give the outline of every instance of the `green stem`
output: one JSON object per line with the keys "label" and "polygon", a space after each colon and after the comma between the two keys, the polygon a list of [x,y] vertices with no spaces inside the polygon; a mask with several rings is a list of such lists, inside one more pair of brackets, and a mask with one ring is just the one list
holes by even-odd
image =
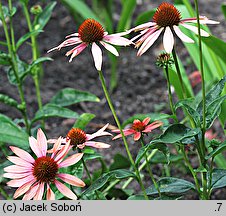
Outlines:
{"label": "green stem", "polygon": [[107,100],[112,113],[118,127],[122,136],[123,142],[126,149],[126,151],[130,160],[131,164],[133,167],[135,171],[137,177],[145,198],[146,199],[148,200],[148,197],[146,193],[145,188],[143,184],[141,179],[140,174],[137,168],[130,152],[126,139],[122,129],[122,127],[118,118],[115,110],[108,92],[104,77],[102,71],[98,71],[100,80],[101,82],[104,93]]}
{"label": "green stem", "polygon": [[7,193],[2,187],[1,185],[0,188],[0,194],[6,198],[7,200],[11,200],[11,199]]}
{"label": "green stem", "polygon": [[[8,51],[12,61],[12,66],[14,74],[15,77],[18,85],[17,85],[21,101],[22,107],[20,110],[23,116],[25,122],[25,126],[28,134],[30,134],[29,125],[28,121],[27,112],[26,103],[24,95],[21,81],[19,77],[18,68],[16,59],[14,34],[12,22],[12,18],[10,15],[10,30],[11,34],[12,44],[11,43],[8,31],[7,25],[4,18],[2,6],[2,1],[0,1],[0,10],[1,18],[5,35],[7,43]],[[9,0],[9,8],[11,14],[12,12],[12,4],[11,0]]]}
{"label": "green stem", "polygon": [[[154,176],[151,169],[151,166],[147,157],[146,151],[145,154],[146,167],[151,178],[153,183],[154,183],[154,185],[157,191],[158,191],[159,197],[161,197],[161,193],[158,185],[156,181],[155,180]],[[142,135],[140,140],[142,147],[146,146],[144,144],[143,138],[143,135]]]}
{"label": "green stem", "polygon": [[[202,97],[203,119],[202,132],[202,136],[201,147],[203,152],[205,157],[206,149],[205,141],[206,123],[206,101],[205,82],[204,68],[203,61],[202,48],[201,33],[200,22],[199,11],[198,0],[194,0],[195,4],[197,21],[198,29],[199,48],[200,62],[200,68],[202,80]],[[203,194],[205,199],[209,198],[208,197],[207,177],[207,173],[203,173]],[[206,158],[202,158],[202,162],[205,169],[207,161],[204,159]]]}

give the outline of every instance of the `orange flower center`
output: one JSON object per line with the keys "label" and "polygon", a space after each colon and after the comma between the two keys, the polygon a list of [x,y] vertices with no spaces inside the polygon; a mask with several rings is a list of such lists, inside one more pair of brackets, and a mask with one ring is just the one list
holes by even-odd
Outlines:
{"label": "orange flower center", "polygon": [[145,128],[145,125],[141,122],[135,122],[134,124],[133,122],[132,129],[138,132],[142,132]]}
{"label": "orange flower center", "polygon": [[83,42],[88,43],[97,42],[102,40],[104,36],[104,29],[100,23],[93,19],[86,19],[80,26],[78,32],[80,37]]}
{"label": "orange flower center", "polygon": [[67,137],[67,138],[71,140],[70,143],[72,145],[76,147],[77,145],[82,144],[86,142],[86,133],[82,130],[78,128],[73,128],[68,132]]}
{"label": "orange flower center", "polygon": [[172,27],[175,25],[179,25],[181,18],[181,13],[171,4],[166,2],[162,2],[164,3],[160,4],[155,13],[153,17],[154,22],[156,22],[159,27],[168,27],[166,26]]}
{"label": "orange flower center", "polygon": [[58,165],[54,160],[54,159],[47,156],[42,156],[44,157],[37,158],[34,163],[33,171],[33,175],[36,177],[37,181],[46,183],[53,182],[54,182],[56,175],[58,171]]}

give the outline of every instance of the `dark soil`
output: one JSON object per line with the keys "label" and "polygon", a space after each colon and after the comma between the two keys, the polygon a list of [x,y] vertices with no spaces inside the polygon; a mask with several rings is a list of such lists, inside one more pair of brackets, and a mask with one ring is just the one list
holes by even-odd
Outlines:
{"label": "dark soil", "polygon": [[[54,11],[53,15],[44,32],[39,36],[38,40],[41,56],[49,56],[53,58],[53,62],[44,63],[44,74],[41,81],[41,92],[44,105],[49,102],[56,92],[66,87],[70,87],[90,92],[96,95],[101,99],[101,103],[83,103],[69,108],[79,113],[88,112],[96,114],[96,117],[86,130],[90,133],[98,129],[104,124],[108,123],[115,125],[112,115],[104,97],[100,82],[93,61],[90,50],[86,49],[84,52],[74,59],[72,63],[68,63],[69,59],[65,56],[66,50],[64,49],[60,52],[55,52],[48,54],[46,51],[62,42],[65,36],[78,30],[78,25],[69,14],[68,10],[58,3]],[[168,102],[166,83],[162,70],[155,66],[156,57],[162,49],[162,40],[159,40],[149,51],[139,58],[136,55],[137,50],[131,47],[120,49],[118,73],[119,80],[117,89],[111,95],[119,117],[122,122],[137,113],[142,113],[159,112],[170,113]],[[201,14],[205,15],[210,18],[221,21],[221,25],[210,27],[214,35],[226,41],[226,34],[224,30],[226,26],[220,7],[224,1],[220,0],[201,0],[200,7]],[[46,133],[49,138],[65,136],[74,123],[73,120],[53,118],[46,121]],[[31,78],[27,78],[25,84],[26,99],[28,106],[28,113],[30,117],[33,117],[38,108],[36,100],[34,83]],[[99,150],[104,157],[108,164],[113,161],[113,157],[117,152],[126,155],[122,141],[112,141],[106,138],[106,142],[110,143],[112,147],[106,150]],[[0,88],[0,93],[6,93],[12,97],[19,100],[15,86],[8,84],[6,74],[1,67]],[[14,22],[16,39],[27,32],[27,27],[25,19],[20,19],[23,10],[19,9]],[[144,11],[152,8],[158,6],[161,1],[155,1],[143,0],[141,5],[138,6],[136,11],[135,16]],[[103,70],[106,81],[109,85],[110,71],[110,63],[105,49],[104,51]],[[0,103],[0,112],[12,118],[21,118],[20,113],[5,106]],[[179,171],[184,169],[182,163],[181,166],[171,172],[172,176],[184,178],[193,181],[188,173]],[[28,45],[20,47],[20,57],[24,60],[31,61],[31,53]],[[179,55],[184,59],[188,56],[187,52],[179,40],[177,40],[177,46],[180,51]],[[132,138],[129,137],[130,148],[135,156],[139,148],[139,144],[133,142]],[[213,194],[213,199],[226,199],[226,190],[222,190]],[[156,175],[161,176],[162,165],[156,165],[153,170]],[[194,194],[186,196],[186,199],[198,199],[197,195]],[[116,24],[119,16],[119,9],[114,15]],[[88,164],[93,172],[96,168],[96,164]],[[192,64],[191,67],[186,67],[189,73],[195,70]],[[2,31],[0,32],[1,38],[3,37]],[[217,123],[215,130],[219,129]],[[148,187],[149,183],[147,180],[146,184]],[[118,4],[119,0],[114,1]],[[38,1],[30,1],[36,3]]]}

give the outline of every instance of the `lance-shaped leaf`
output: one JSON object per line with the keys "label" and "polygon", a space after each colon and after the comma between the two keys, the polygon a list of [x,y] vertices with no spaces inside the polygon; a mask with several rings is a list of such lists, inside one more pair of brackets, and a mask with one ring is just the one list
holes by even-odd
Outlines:
{"label": "lance-shaped leaf", "polygon": [[226,169],[214,169],[212,175],[212,188],[214,189],[221,188],[226,186]]}
{"label": "lance-shaped leaf", "polygon": [[80,118],[78,118],[73,126],[75,128],[79,128],[83,130],[84,130],[87,124],[94,118],[95,118],[95,115],[90,113],[83,113],[83,114],[78,117]]}

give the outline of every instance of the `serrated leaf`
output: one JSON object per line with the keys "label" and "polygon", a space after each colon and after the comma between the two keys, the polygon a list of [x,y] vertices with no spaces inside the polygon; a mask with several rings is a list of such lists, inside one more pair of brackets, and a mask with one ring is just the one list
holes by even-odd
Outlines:
{"label": "serrated leaf", "polygon": [[[159,187],[161,193],[170,194],[182,194],[192,189],[195,190],[195,185],[192,183],[182,179],[175,178],[169,177],[164,177],[166,178],[161,178],[157,183]],[[158,192],[153,184],[150,187],[146,189],[147,195],[153,195],[158,194]]]}
{"label": "serrated leaf", "polygon": [[83,114],[79,116],[79,117],[76,121],[73,126],[75,128],[79,128],[83,130],[84,130],[88,123],[94,118],[95,118],[95,115],[90,113],[83,113]]}
{"label": "serrated leaf", "polygon": [[61,106],[67,106],[81,102],[87,101],[92,102],[99,102],[99,98],[95,96],[95,95],[88,92],[82,91],[77,90],[72,88],[66,88],[61,90],[52,98],[50,103],[55,104]]}
{"label": "serrated leaf", "polygon": [[4,115],[0,114],[0,142],[9,143],[26,150],[29,149],[28,134],[25,132],[12,121],[11,119]]}
{"label": "serrated leaf", "polygon": [[69,109],[52,104],[48,104],[43,107],[43,108],[38,110],[35,115],[34,119],[32,120],[32,124],[33,123],[39,120],[54,117],[71,118],[77,118],[80,116],[77,113]]}

